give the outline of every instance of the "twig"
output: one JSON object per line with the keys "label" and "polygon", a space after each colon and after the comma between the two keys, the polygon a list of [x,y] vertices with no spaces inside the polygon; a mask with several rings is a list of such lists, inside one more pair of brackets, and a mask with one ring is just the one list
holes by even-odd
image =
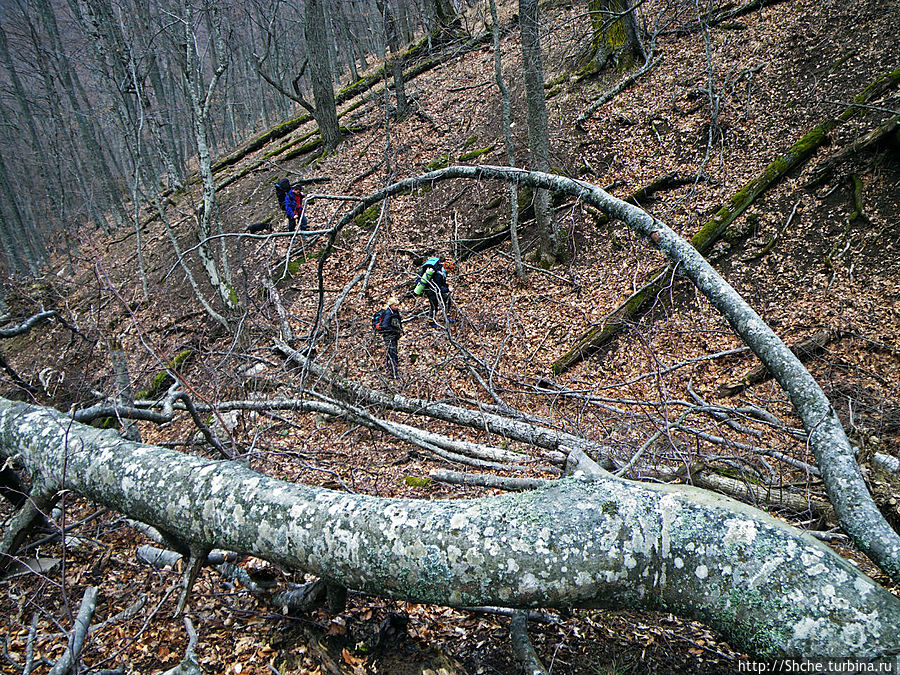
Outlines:
{"label": "twig", "polygon": [[519,666],[519,672],[525,675],[548,675],[547,671],[541,662],[532,645],[527,632],[526,618],[523,612],[516,612],[510,620],[510,632],[513,654]]}
{"label": "twig", "polygon": [[96,606],[99,588],[91,586],[86,589],[78,612],[70,639],[69,644],[63,654],[50,671],[48,675],[64,675],[72,669],[79,659]]}

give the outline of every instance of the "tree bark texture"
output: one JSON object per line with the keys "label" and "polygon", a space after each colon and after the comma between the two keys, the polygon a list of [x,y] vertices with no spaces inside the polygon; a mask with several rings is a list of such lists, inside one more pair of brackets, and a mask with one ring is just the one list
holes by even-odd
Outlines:
{"label": "tree bark texture", "polygon": [[[549,129],[545,95],[540,38],[539,8],[537,0],[519,0],[521,39],[527,110],[529,153],[531,166],[535,171],[549,172]],[[535,214],[541,238],[541,249],[542,257],[549,257],[551,263],[557,259],[562,251],[550,206],[549,194],[546,190],[536,189],[534,193],[535,207]]]}
{"label": "tree bark texture", "polygon": [[[852,448],[835,411],[822,390],[797,357],[746,302],[712,267],[698,250],[663,223],[635,206],[613,197],[597,186],[556,175],[496,166],[453,166],[397,182],[367,197],[341,218],[331,234],[319,262],[321,267],[330,253],[329,249],[340,230],[366,209],[385,198],[444,180],[462,178],[479,180],[490,179],[509,181],[571,195],[604,212],[612,219],[621,221],[638,234],[649,239],[670,263],[677,266],[722,315],[774,376],[789,397],[808,434],[808,440],[840,523],[856,544],[895,582],[900,581],[900,536],[886,521],[873,500],[862,477]],[[320,312],[324,296],[320,272]]]}
{"label": "tree bark texture", "polygon": [[309,0],[306,5],[305,24],[305,33],[310,65],[310,71],[315,107],[314,114],[325,149],[329,152],[338,146],[341,139],[341,133],[337,115],[334,91],[332,85],[330,61],[329,63],[324,10],[322,0]]}
{"label": "tree bark texture", "polygon": [[47,476],[66,488],[178,537],[194,550],[217,548],[252,554],[289,568],[305,570],[334,584],[380,596],[452,606],[561,607],[623,607],[662,610],[705,622],[720,631],[734,646],[760,656],[878,656],[900,651],[900,602],[823,544],[755,509],[723,497],[688,487],[646,486],[612,478],[569,478],[532,492],[471,500],[400,500],[348,494],[276,480],[253,472],[236,462],[220,462],[125,440],[114,433],[83,426],[52,410],[0,399],[0,455],[18,455],[32,476]]}
{"label": "tree bark texture", "polygon": [[603,70],[609,63],[617,70],[624,71],[634,65],[635,61],[644,57],[630,0],[589,0],[588,7],[590,13],[592,30],[590,46],[586,66],[582,69],[585,74],[593,74]]}

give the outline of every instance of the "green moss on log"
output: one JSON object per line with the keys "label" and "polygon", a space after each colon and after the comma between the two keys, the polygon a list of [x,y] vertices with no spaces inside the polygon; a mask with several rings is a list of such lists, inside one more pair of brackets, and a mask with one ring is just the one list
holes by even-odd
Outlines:
{"label": "green moss on log", "polygon": [[[782,156],[769,164],[761,174],[742,187],[714,216],[705,223],[691,239],[693,246],[705,256],[726,230],[755,200],[762,193],[786,174],[807,160],[817,148],[821,146],[831,131],[842,123],[865,112],[863,105],[900,83],[900,67],[880,77],[865,88],[854,100],[855,105],[847,107],[839,116],[827,119],[806,134],[789,148]],[[608,315],[601,325],[590,330],[579,339],[575,346],[558,359],[551,367],[554,374],[559,374],[601,349],[618,334],[625,319],[633,318],[661,289],[662,279],[669,277],[657,268],[654,279],[621,306]]]}
{"label": "green moss on log", "polygon": [[464,153],[460,155],[459,160],[464,162],[472,160],[482,156],[491,152],[495,149],[496,143],[489,146],[483,148],[477,149]]}
{"label": "green moss on log", "polygon": [[[166,389],[174,383],[174,379],[169,374],[168,370],[159,370],[151,380],[147,388],[138,392],[135,396],[136,399],[150,399],[155,398],[163,394]],[[193,349],[185,349],[177,354],[167,365],[168,369],[177,371],[188,363],[197,355]]]}
{"label": "green moss on log", "polygon": [[381,203],[376,203],[366,209],[355,218],[355,222],[360,228],[369,230],[372,229],[376,226],[380,216],[382,207]]}
{"label": "green moss on log", "polygon": [[453,162],[449,153],[443,153],[427,164],[426,167],[427,171],[434,171],[448,167]]}

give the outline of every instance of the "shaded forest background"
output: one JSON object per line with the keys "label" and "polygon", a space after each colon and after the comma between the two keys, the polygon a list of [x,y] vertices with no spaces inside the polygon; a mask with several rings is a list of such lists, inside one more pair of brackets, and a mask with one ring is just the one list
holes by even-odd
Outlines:
{"label": "shaded forest background", "polygon": [[[314,109],[305,4],[38,2],[2,6],[0,174],[5,311],[10,327],[46,309],[57,315],[2,344],[4,395],[79,410],[123,395],[117,353],[127,365],[131,397],[152,406],[176,380],[198,404],[308,396],[300,377],[272,347],[276,337],[302,349],[313,335],[318,363],[370,386],[428,399],[509,409],[601,444],[630,478],[683,481],[728,492],[813,530],[890,587],[835,526],[789,403],[772,380],[747,378],[757,363],[708,304],[672,279],[647,311],[626,322],[619,337],[591,358],[556,376],[552,365],[644,282],[663,259],[637,237],[571,200],[552,204],[567,254],[548,270],[536,254],[540,238],[527,192],[518,209],[527,280],[519,284],[506,231],[512,206],[504,185],[448,182],[382,202],[345,227],[325,261],[324,238],[287,234],[273,195],[274,181],[286,176],[303,184],[311,230],[328,229],[361,197],[395,180],[452,164],[505,164],[501,100],[496,88],[489,7],[327,2],[324,46],[342,139],[324,153]],[[631,197],[687,238],[814,126],[838,117],[868,84],[898,68],[897,2],[797,1],[745,8],[652,1],[635,10],[651,68],[588,116],[592,103],[642,66],[590,68],[593,6],[555,2],[540,5],[551,170]],[[900,454],[900,204],[896,88],[829,133],[828,143],[754,202],[707,255],[789,345],[823,334],[807,361],[860,450],[861,461]],[[205,672],[401,672],[410,662],[476,673],[514,672],[506,617],[352,596],[345,612],[285,617],[242,582],[204,569],[192,602],[197,658]],[[180,662],[188,641],[181,619],[173,617],[178,564],[157,571],[134,556],[144,537],[114,514],[68,499],[53,522],[72,525],[66,540],[33,545],[53,569],[4,580],[3,627],[12,661],[21,663],[33,616],[41,658],[58,659],[84,586],[101,585],[101,617],[112,617],[144,598],[136,614],[108,623],[87,642],[85,661],[130,672],[157,672]],[[445,465],[426,450],[360,424],[290,410],[236,410],[205,417],[220,442],[256,470],[303,482],[374,495],[443,498],[491,494],[495,488],[457,485],[433,475]],[[742,658],[706,628],[667,615],[581,611],[544,614],[531,628],[535,648],[553,673],[731,671]],[[458,260],[449,330],[427,328],[423,301],[405,297],[401,383],[384,378],[382,344],[371,335],[370,316],[388,297],[409,292],[422,259],[436,253]],[[510,87],[516,164],[528,167],[526,111],[516,4],[500,4],[502,70]],[[432,421],[427,428],[520,452],[525,471],[490,468],[498,476],[554,478],[548,457],[521,444]],[[138,423],[141,439],[216,456],[186,413],[165,424]],[[898,522],[896,477],[872,469],[869,485],[889,519]],[[241,563],[255,581],[298,577],[252,559]],[[405,115],[389,70],[393,54],[407,74]],[[215,201],[204,178],[202,138],[206,140]],[[388,420],[410,423],[410,416],[379,410]],[[247,235],[253,223],[267,223],[272,231]],[[220,276],[206,274],[203,247]]]}

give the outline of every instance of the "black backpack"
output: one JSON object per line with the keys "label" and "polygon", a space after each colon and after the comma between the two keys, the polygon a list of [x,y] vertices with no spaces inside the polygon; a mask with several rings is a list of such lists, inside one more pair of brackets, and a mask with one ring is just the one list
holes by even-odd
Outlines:
{"label": "black backpack", "polygon": [[374,332],[382,332],[390,329],[390,313],[387,308],[383,308],[374,314],[372,318],[372,327]]}
{"label": "black backpack", "polygon": [[276,198],[278,201],[279,206],[282,211],[286,211],[285,206],[285,198],[287,194],[291,189],[290,181],[286,178],[285,178],[278,181],[275,185],[275,190]]}

